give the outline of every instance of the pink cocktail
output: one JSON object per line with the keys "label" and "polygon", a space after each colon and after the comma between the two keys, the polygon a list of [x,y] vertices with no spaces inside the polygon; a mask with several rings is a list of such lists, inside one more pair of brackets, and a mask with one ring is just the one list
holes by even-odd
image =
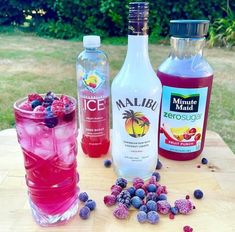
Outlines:
{"label": "pink cocktail", "polygon": [[79,176],[76,170],[77,165],[76,161],[77,147],[77,112],[76,101],[74,98],[63,95],[59,97],[50,92],[46,95],[40,95],[35,94],[30,97],[17,101],[14,105],[14,110],[18,140],[23,151],[26,174],[26,183],[28,187],[28,191],[29,199],[33,215],[37,223],[42,226],[46,226],[65,222],[77,213],[78,207],[78,195],[79,189],[77,185],[79,180]]}

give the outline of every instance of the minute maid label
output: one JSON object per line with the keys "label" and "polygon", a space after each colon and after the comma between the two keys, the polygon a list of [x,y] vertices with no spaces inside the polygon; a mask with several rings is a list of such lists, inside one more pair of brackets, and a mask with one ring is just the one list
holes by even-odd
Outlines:
{"label": "minute maid label", "polygon": [[186,153],[190,152],[194,152],[200,150],[201,146],[201,137],[203,129],[204,121],[204,114],[206,106],[208,87],[200,88],[178,88],[163,86],[162,105],[161,117],[160,134],[159,146],[163,149],[174,152]]}

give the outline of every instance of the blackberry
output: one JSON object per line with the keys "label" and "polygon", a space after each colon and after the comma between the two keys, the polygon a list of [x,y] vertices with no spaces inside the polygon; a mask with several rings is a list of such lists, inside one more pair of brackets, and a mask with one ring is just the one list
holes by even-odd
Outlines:
{"label": "blackberry", "polygon": [[131,205],[131,197],[130,193],[126,190],[124,190],[117,196],[117,200],[115,200],[119,203],[121,203],[124,204],[128,209]]}
{"label": "blackberry", "polygon": [[155,172],[151,175],[156,177],[156,181],[159,182],[160,180],[160,174],[157,172]]}
{"label": "blackberry", "polygon": [[125,188],[127,185],[127,180],[123,178],[121,178],[121,177],[116,180],[116,185],[118,185],[123,188]]}

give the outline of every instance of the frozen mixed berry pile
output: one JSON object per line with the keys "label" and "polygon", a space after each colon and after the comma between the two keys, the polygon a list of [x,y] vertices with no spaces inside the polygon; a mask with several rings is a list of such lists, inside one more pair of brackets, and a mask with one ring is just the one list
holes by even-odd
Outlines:
{"label": "frozen mixed berry pile", "polygon": [[[104,204],[109,207],[111,206],[115,206],[113,213],[114,216],[119,219],[125,219],[129,216],[131,209],[137,210],[137,218],[138,222],[143,223],[147,223],[156,224],[159,222],[161,215],[168,215],[169,219],[174,219],[177,214],[186,215],[191,213],[195,207],[193,203],[190,199],[189,195],[182,199],[177,199],[174,204],[170,204],[167,199],[167,187],[159,183],[160,178],[160,174],[158,172],[154,172],[151,177],[147,182],[140,178],[135,178],[132,183],[132,186],[127,187],[127,180],[123,178],[118,178],[115,183],[111,188],[111,191],[109,195],[104,196]],[[194,231],[191,227],[187,226],[182,230],[187,231]],[[197,189],[196,195],[194,192],[195,199],[196,197],[198,200],[201,195]]]}
{"label": "frozen mixed berry pile", "polygon": [[26,111],[34,111],[32,112],[43,114],[45,125],[50,128],[51,128],[55,127],[60,119],[64,121],[72,121],[72,120],[74,116],[74,104],[69,97],[65,95],[57,96],[52,92],[50,90],[45,96],[40,95],[36,93],[29,94],[27,99],[19,105],[19,108]]}

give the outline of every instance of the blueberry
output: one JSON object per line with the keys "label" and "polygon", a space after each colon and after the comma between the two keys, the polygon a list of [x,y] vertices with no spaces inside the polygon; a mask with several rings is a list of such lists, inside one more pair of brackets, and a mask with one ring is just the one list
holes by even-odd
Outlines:
{"label": "blueberry", "polygon": [[149,213],[148,211],[147,218],[148,222],[152,224],[154,224],[158,223],[160,218],[157,212],[155,211],[150,211]]}
{"label": "blueberry", "polygon": [[146,204],[148,211],[157,211],[157,203],[155,201],[151,200],[146,203]]}
{"label": "blueberry", "polygon": [[89,198],[87,193],[85,192],[81,192],[79,195],[79,200],[83,202],[86,202],[88,199]]}
{"label": "blueberry", "polygon": [[54,128],[58,123],[58,118],[54,116],[52,112],[47,112],[47,113],[44,120],[46,126],[50,128]]}
{"label": "blueberry", "polygon": [[166,200],[167,200],[167,198],[166,194],[161,194],[157,197],[157,201]]}
{"label": "blueberry", "polygon": [[87,206],[91,211],[95,209],[96,207],[96,202],[90,199],[91,200],[87,200],[85,204],[85,206]]}
{"label": "blueberry", "polygon": [[142,199],[140,197],[136,196],[135,195],[132,199],[131,197],[131,203],[134,208],[139,209],[140,207],[143,203]]}
{"label": "blueberry", "polygon": [[157,170],[160,170],[162,168],[162,164],[159,159],[158,159],[156,167]]}
{"label": "blueberry", "polygon": [[83,219],[88,219],[90,215],[90,208],[87,207],[87,206],[83,206],[85,207],[82,207],[79,213],[79,216]]}
{"label": "blueberry", "polygon": [[116,180],[116,185],[118,185],[123,188],[125,188],[127,185],[127,180],[123,178],[121,178],[121,177]]}
{"label": "blueberry", "polygon": [[153,184],[149,184],[147,187],[147,191],[150,192],[156,192],[157,187],[155,187],[157,186]]}
{"label": "blueberry", "polygon": [[139,211],[137,215],[137,218],[138,222],[142,223],[146,222],[147,218],[147,214],[143,211]]}
{"label": "blueberry", "polygon": [[170,209],[171,213],[175,215],[179,214],[179,211],[177,207],[171,207]]}
{"label": "blueberry", "polygon": [[148,211],[148,209],[146,205],[142,205],[141,207],[140,205],[139,211],[144,211],[146,214]]}
{"label": "blueberry", "polygon": [[31,102],[31,105],[32,109],[36,108],[37,106],[42,105],[41,101],[37,100],[35,100]]}
{"label": "blueberry", "polygon": [[196,199],[200,199],[203,198],[203,192],[200,190],[198,189],[194,191],[194,196]]}
{"label": "blueberry", "polygon": [[146,198],[145,197],[145,191],[142,189],[138,189],[135,191],[135,195],[142,199]]}
{"label": "blueberry", "polygon": [[127,190],[130,194],[131,197],[135,196],[135,191],[136,191],[135,187],[132,186],[127,189]]}
{"label": "blueberry", "polygon": [[105,160],[104,161],[104,166],[108,168],[109,167],[111,166],[112,162],[111,160],[107,159]]}
{"label": "blueberry", "polygon": [[201,163],[205,165],[206,163],[207,165],[208,161],[206,158],[202,158]]}
{"label": "blueberry", "polygon": [[160,174],[157,172],[155,172],[151,175],[156,177],[156,181],[159,182],[160,180]]}

